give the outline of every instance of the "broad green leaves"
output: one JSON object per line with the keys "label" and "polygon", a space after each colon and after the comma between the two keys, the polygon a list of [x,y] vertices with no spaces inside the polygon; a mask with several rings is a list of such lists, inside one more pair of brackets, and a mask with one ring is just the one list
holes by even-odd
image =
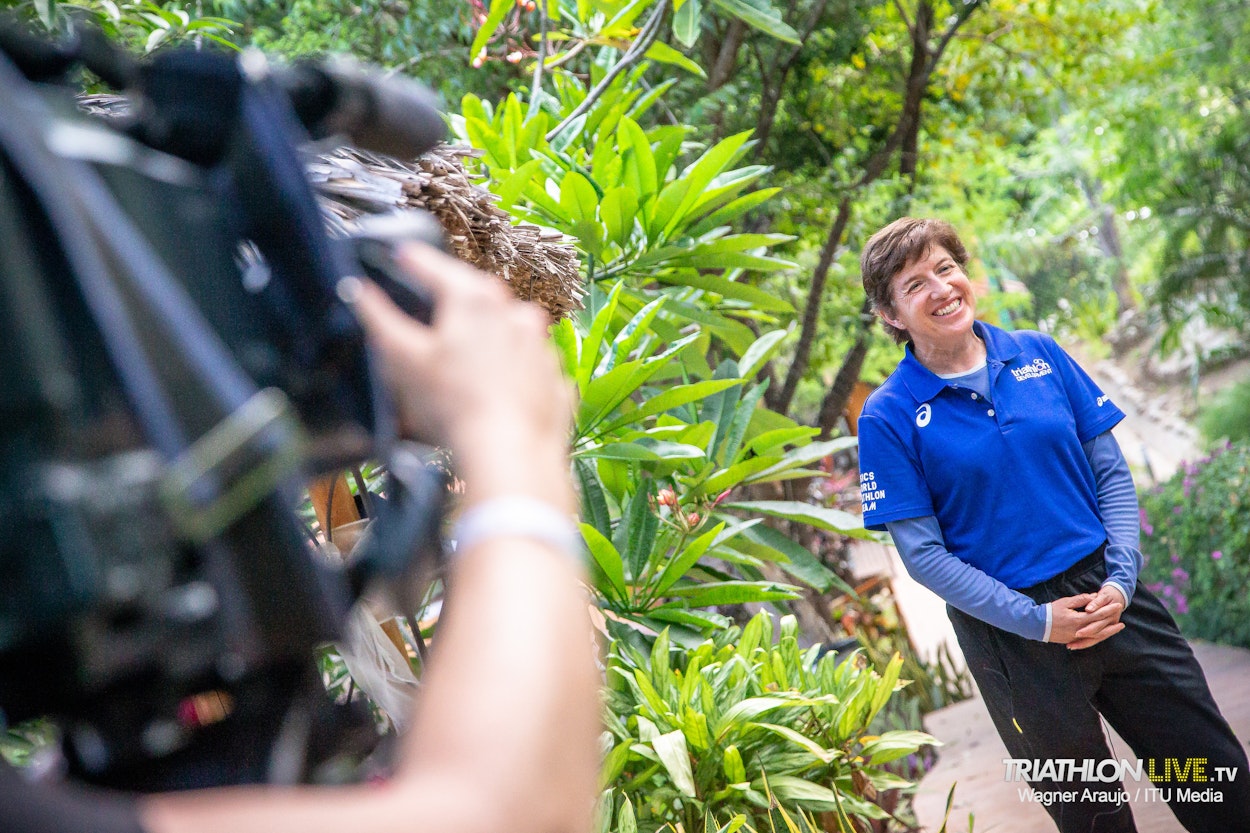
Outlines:
{"label": "broad green leaves", "polygon": [[[760,567],[771,561],[798,580],[826,590],[839,582],[808,550],[776,531],[759,528],[759,515],[798,519],[859,536],[865,534],[856,518],[819,507],[784,502],[728,503],[731,493],[746,486],[811,475],[810,465],[853,444],[853,438],[812,444],[814,430],[759,418],[763,388],[728,359],[713,371],[703,359],[708,337],[698,332],[685,334],[667,315],[669,303],[664,294],[638,307],[619,282],[605,294],[596,291],[589,297],[596,314],[553,327],[553,340],[580,393],[574,440],[574,470],[582,500],[583,532],[592,562],[592,583],[601,603],[616,615],[656,632],[671,623],[674,637],[689,642],[724,620],[700,607],[793,599],[797,588],[764,579]],[[743,353],[750,370],[775,350],[785,331],[774,331],[748,343]],[[744,518],[726,509],[755,514]]]}
{"label": "broad green leaves", "polygon": [[501,206],[522,219],[562,231],[574,240],[586,259],[588,274],[596,281],[625,280],[625,293],[642,305],[664,295],[678,302],[667,305],[665,318],[678,327],[694,321],[738,353],[747,346],[741,317],[792,314],[790,304],[753,286],[749,274],[789,269],[794,265],[767,252],[792,238],[782,234],[734,234],[729,226],[776,191],[752,191],[769,169],[761,166],[733,167],[751,147],[748,133],[738,133],[712,145],[687,164],[681,164],[688,130],[674,127],[643,128],[639,120],[654,101],[624,75],[579,121],[548,141],[549,128],[569,115],[588,92],[569,79],[560,83],[565,96],[556,112],[556,99],[544,99],[546,106],[526,114],[515,95],[494,111],[474,96],[467,96],[453,124],[460,135],[480,150]]}
{"label": "broad green leaves", "polygon": [[[767,808],[779,803],[793,813],[826,811],[869,818],[884,818],[887,814],[868,798],[877,790],[905,787],[908,783],[881,766],[937,742],[930,736],[916,731],[890,731],[880,735],[867,734],[872,718],[898,686],[902,659],[896,655],[881,673],[863,667],[854,656],[844,661],[817,648],[799,650],[794,617],[783,617],[776,636],[770,615],[761,612],[742,631],[735,628],[689,648],[675,651],[663,630],[648,651],[618,640],[609,655],[606,723],[611,744],[605,768],[605,785],[619,802],[628,802],[638,829],[651,831],[666,823],[701,830],[704,819],[743,815],[758,829],[768,829]],[[673,798],[680,798],[681,811],[674,810]]]}

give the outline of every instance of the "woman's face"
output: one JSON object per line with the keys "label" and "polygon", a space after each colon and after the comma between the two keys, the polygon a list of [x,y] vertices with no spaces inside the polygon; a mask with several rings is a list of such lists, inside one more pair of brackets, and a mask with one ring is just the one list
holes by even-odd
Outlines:
{"label": "woman's face", "polygon": [[975,300],[970,280],[947,250],[939,245],[934,245],[919,259],[909,263],[891,280],[891,309],[880,314],[892,326],[907,332],[909,338],[919,350],[957,344],[970,333],[975,316]]}

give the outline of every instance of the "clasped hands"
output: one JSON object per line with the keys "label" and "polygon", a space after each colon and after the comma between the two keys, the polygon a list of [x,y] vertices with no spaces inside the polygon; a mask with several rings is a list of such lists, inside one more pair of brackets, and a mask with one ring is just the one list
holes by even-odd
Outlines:
{"label": "clasped hands", "polygon": [[1105,585],[1096,593],[1087,593],[1061,598],[1051,602],[1051,625],[1050,642],[1065,644],[1071,650],[1088,648],[1116,634],[1126,627],[1119,619],[1125,607],[1125,598],[1114,585]]}

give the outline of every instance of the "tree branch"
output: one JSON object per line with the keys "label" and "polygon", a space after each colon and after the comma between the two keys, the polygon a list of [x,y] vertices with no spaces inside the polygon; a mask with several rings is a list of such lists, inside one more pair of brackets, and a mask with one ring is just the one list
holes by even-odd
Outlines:
{"label": "tree branch", "polygon": [[538,0],[537,7],[540,18],[540,37],[533,79],[531,86],[527,119],[533,117],[537,111],[539,95],[541,88],[544,65],[548,41],[548,24],[546,0]]}
{"label": "tree branch", "polygon": [[[927,48],[927,26],[924,38],[914,37],[912,60],[905,88],[903,105],[891,133],[885,142],[868,160],[861,175],[842,198],[837,216],[822,249],[818,264],[813,272],[795,355],[787,371],[783,388],[768,404],[774,410],[784,415],[788,412],[799,382],[807,370],[819,320],[819,312],[828,275],[851,215],[851,201],[854,194],[883,175],[895,154],[918,127],[924,93],[938,61],[957,30],[981,4],[981,0],[975,0],[966,6],[942,35],[938,47],[932,51]],[[915,25],[920,27],[925,19],[932,21],[932,7],[928,0],[922,0],[917,9]]]}
{"label": "tree branch", "polygon": [[606,91],[612,82],[623,72],[643,57],[658,35],[661,27],[661,23],[669,5],[669,0],[661,0],[654,8],[651,15],[641,30],[638,37],[622,57],[608,72],[598,85],[593,88],[582,102],[561,122],[546,135],[546,139],[549,143],[565,129],[577,118],[589,110]]}
{"label": "tree branch", "polygon": [[908,16],[900,0],[894,0],[894,4],[899,14],[908,30],[914,37],[915,33],[915,28]]}
{"label": "tree branch", "polygon": [[982,4],[984,0],[972,0],[963,7],[940,38],[938,45],[931,53],[928,71],[930,75],[937,65],[946,49],[958,30],[971,16],[974,11]]}

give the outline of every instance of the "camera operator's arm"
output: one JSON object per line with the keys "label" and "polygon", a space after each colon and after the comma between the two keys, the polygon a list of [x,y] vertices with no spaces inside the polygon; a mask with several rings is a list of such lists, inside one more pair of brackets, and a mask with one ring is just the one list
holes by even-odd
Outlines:
{"label": "camera operator's arm", "polygon": [[[588,829],[597,778],[597,685],[585,599],[577,582],[579,570],[566,551],[537,537],[488,533],[457,554],[449,581],[450,599],[399,771],[385,786],[327,789],[236,788],[144,799],[143,819],[153,833],[360,831],[519,831],[580,833]],[[366,286],[357,305],[396,397],[405,431],[450,447],[466,485],[465,508],[482,507],[481,518],[488,521],[494,498],[533,499],[571,519],[575,507],[566,458],[571,402],[546,339],[543,313],[511,299],[499,283],[431,249],[406,250],[401,259],[433,294],[436,312],[432,328],[404,316],[376,287]]]}

